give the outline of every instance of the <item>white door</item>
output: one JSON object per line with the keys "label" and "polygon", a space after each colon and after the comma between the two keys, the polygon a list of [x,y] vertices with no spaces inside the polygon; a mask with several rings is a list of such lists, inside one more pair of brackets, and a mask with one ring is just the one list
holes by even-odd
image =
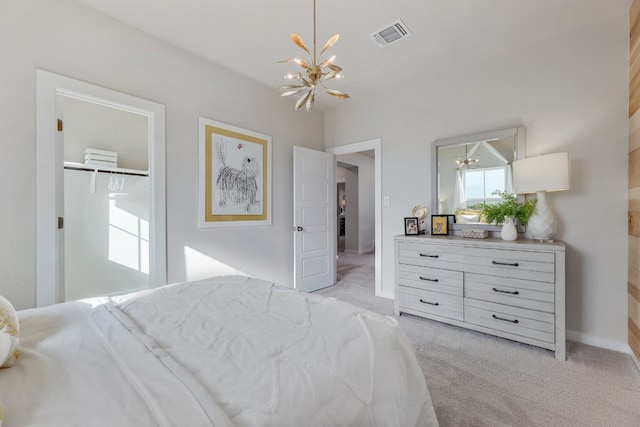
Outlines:
{"label": "white door", "polygon": [[336,281],[336,231],[337,211],[335,165],[335,156],[330,153],[322,152],[294,146],[294,286],[298,291],[310,292],[333,285]]}

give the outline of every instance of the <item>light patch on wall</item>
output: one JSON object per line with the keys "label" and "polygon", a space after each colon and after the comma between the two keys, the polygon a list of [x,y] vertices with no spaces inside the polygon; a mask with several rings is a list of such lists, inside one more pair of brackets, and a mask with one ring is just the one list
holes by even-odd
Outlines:
{"label": "light patch on wall", "polygon": [[149,222],[117,206],[117,201],[112,196],[109,202],[109,249],[108,254],[109,260],[124,266],[148,275],[149,273]]}
{"label": "light patch on wall", "polygon": [[237,275],[247,276],[249,275],[231,266],[200,252],[190,247],[185,246],[184,249],[186,280],[191,281],[208,278],[214,276]]}

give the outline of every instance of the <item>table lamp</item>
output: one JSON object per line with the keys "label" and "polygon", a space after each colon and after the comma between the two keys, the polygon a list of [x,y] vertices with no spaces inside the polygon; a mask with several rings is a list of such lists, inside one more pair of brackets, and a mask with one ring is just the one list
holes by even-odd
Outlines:
{"label": "table lamp", "polygon": [[526,158],[513,162],[514,189],[517,194],[525,194],[536,193],[537,201],[536,208],[527,225],[533,239],[541,241],[550,241],[556,229],[555,219],[546,200],[546,192],[569,190],[570,186],[569,157],[567,152],[563,152]]}

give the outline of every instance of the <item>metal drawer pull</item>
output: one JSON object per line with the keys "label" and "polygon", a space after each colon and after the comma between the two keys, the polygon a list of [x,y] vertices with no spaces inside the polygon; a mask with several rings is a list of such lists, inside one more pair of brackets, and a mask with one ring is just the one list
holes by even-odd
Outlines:
{"label": "metal drawer pull", "polygon": [[422,299],[418,300],[422,303],[432,305],[437,306],[440,304],[437,302],[432,302],[426,301]]}
{"label": "metal drawer pull", "polygon": [[508,319],[499,317],[494,314],[492,316],[494,319],[508,322],[516,324],[520,322],[517,319],[513,320]]}
{"label": "metal drawer pull", "polygon": [[419,255],[422,257],[437,258],[440,256],[436,255],[432,255],[420,253]]}
{"label": "metal drawer pull", "polygon": [[492,288],[494,292],[509,294],[515,295],[519,295],[519,291],[510,291],[500,290],[496,288]]}
{"label": "metal drawer pull", "polygon": [[420,280],[433,282],[437,282],[440,280],[438,279],[434,279],[428,278],[421,276],[419,276]]}
{"label": "metal drawer pull", "polygon": [[499,262],[494,260],[493,262],[492,260],[492,264],[497,265],[510,266],[517,267],[520,265],[517,263],[511,263]]}

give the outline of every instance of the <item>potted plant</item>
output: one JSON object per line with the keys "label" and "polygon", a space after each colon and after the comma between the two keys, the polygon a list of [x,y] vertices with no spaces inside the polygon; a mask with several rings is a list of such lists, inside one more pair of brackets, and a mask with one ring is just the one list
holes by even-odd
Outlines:
{"label": "potted plant", "polygon": [[503,224],[501,235],[504,240],[515,240],[517,237],[517,231],[515,227],[515,220],[519,221],[521,224],[526,225],[533,214],[535,210],[537,199],[531,199],[527,200],[522,203],[519,203],[515,194],[497,191],[491,194],[496,194],[501,197],[501,201],[493,204],[488,204],[484,203],[482,206],[482,212],[488,224],[495,223],[499,225]]}

